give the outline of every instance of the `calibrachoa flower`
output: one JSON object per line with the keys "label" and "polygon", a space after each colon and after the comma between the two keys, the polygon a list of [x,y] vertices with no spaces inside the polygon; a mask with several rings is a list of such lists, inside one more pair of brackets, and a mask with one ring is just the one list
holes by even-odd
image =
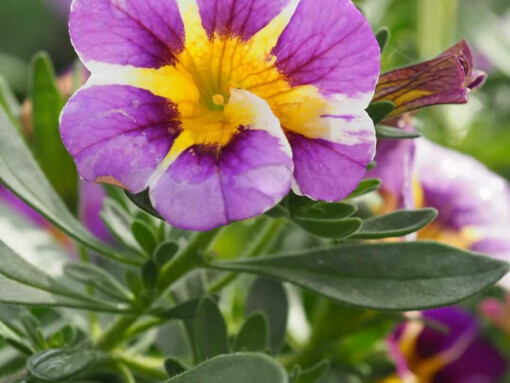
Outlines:
{"label": "calibrachoa flower", "polygon": [[90,181],[115,184],[135,193],[148,189],[153,206],[167,221],[183,229],[205,230],[261,214],[279,202],[291,189],[315,199],[337,201],[347,196],[362,178],[375,150],[375,132],[372,122],[364,110],[372,98],[380,68],[380,50],[369,25],[350,0],[262,0],[73,0],[70,20],[70,34],[76,50],[92,75],[87,85],[70,100],[61,116],[61,132],[64,143],[74,158],[81,176]]}
{"label": "calibrachoa flower", "polygon": [[467,42],[463,40],[436,58],[429,61],[385,73],[381,77],[377,85],[374,101],[393,101],[397,107],[390,116],[398,115],[428,106],[442,104],[467,104],[470,91],[482,86],[487,76],[484,72],[473,69],[473,54]]}
{"label": "calibrachoa flower", "polygon": [[424,319],[436,324],[438,328],[426,325],[423,321],[411,321],[400,326],[390,337],[388,341],[389,350],[397,366],[398,377],[390,378],[384,382],[427,383],[495,383],[500,381],[508,369],[503,355],[484,338],[479,324],[474,316],[458,307],[450,307],[426,311],[420,314]]}
{"label": "calibrachoa flower", "polygon": [[[404,142],[391,140],[386,143],[386,150],[378,152],[376,159],[378,165],[371,175],[382,178],[383,192],[386,201],[412,201],[405,206],[392,204],[392,208],[407,207],[435,207],[439,213],[437,220],[419,233],[418,238],[436,240],[508,260],[510,255],[510,187],[506,180],[489,170],[482,164],[473,158],[435,144],[423,138],[417,140]],[[510,274],[500,282],[510,289]],[[402,163],[406,163],[410,168],[403,168]]]}

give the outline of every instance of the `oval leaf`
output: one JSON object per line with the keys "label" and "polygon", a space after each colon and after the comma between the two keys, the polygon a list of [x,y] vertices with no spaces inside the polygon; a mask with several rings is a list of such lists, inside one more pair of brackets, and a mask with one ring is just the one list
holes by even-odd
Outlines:
{"label": "oval leaf", "polygon": [[372,192],[378,190],[381,185],[381,181],[378,179],[366,179],[368,180],[364,180],[359,183],[357,188],[350,194],[348,198],[353,198],[362,196]]}
{"label": "oval leaf", "polygon": [[244,353],[228,355],[220,356],[209,360],[186,372],[167,381],[167,383],[224,383],[228,382],[251,383],[287,383],[288,379],[284,369],[272,359],[264,354]]}
{"label": "oval leaf", "polygon": [[227,327],[226,323],[220,311],[216,302],[211,297],[204,297],[200,303],[197,310],[197,315],[195,321],[195,333],[199,360],[202,361],[212,358],[216,356],[229,353],[229,349]]}
{"label": "oval leaf", "polygon": [[362,220],[358,218],[340,219],[341,220],[333,219],[325,219],[303,218],[297,218],[293,220],[305,230],[310,233],[319,237],[335,239],[344,239],[356,233],[362,226]]}
{"label": "oval leaf", "polygon": [[284,288],[281,283],[267,278],[258,278],[251,287],[246,302],[246,314],[247,316],[253,313],[260,312],[264,313],[268,321],[269,327],[269,339],[272,352],[276,354],[280,351],[284,343],[287,325],[289,305],[287,295]]}
{"label": "oval leaf", "polygon": [[395,237],[399,237],[413,233],[423,228],[433,221],[437,216],[437,210],[428,208],[417,210],[403,210],[380,216],[364,220],[360,231],[353,235],[353,238],[360,239],[375,239]]}
{"label": "oval leaf", "polygon": [[402,129],[392,127],[383,125],[376,125],[376,134],[377,138],[382,139],[415,139],[421,137],[421,134],[414,132],[409,132]]}
{"label": "oval leaf", "polygon": [[391,114],[395,109],[395,104],[391,101],[377,101],[379,102],[374,102],[370,104],[366,111],[369,115],[375,124],[377,124],[383,120]]}
{"label": "oval leaf", "polygon": [[31,357],[27,362],[27,369],[30,375],[38,380],[50,382],[58,381],[75,377],[88,370],[102,361],[105,357],[103,353],[92,350],[68,349],[56,349],[42,352]]}
{"label": "oval leaf", "polygon": [[502,278],[508,270],[507,263],[445,245],[432,242],[400,242],[394,243],[360,244],[347,245],[331,249],[309,250],[299,254],[232,262],[216,263],[213,267],[224,270],[251,273],[268,276],[296,284],[336,300],[356,306],[376,309],[405,311],[425,309],[454,304],[470,297],[482,291]]}
{"label": "oval leaf", "polygon": [[263,352],[269,348],[269,335],[268,322],[266,316],[261,313],[255,313],[247,319],[241,328],[235,342],[234,351]]}

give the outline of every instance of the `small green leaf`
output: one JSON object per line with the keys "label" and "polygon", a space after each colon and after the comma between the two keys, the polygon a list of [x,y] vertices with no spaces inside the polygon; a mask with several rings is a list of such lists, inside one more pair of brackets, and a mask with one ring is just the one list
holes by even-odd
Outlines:
{"label": "small green leaf", "polygon": [[156,249],[153,254],[153,258],[160,268],[162,267],[172,260],[179,250],[179,245],[175,241],[169,240],[158,245]]}
{"label": "small green leaf", "polygon": [[377,138],[382,139],[415,139],[421,137],[421,134],[415,132],[411,132],[389,126],[381,125],[376,125],[376,134]]}
{"label": "small green leaf", "polygon": [[399,237],[413,233],[423,228],[433,221],[437,216],[437,210],[428,208],[417,210],[401,210],[385,215],[374,217],[363,221],[363,225],[360,231],[355,234],[352,238],[361,239],[375,239],[395,237]]}
{"label": "small green leaf", "polygon": [[259,312],[253,314],[246,320],[238,334],[235,341],[234,348],[235,352],[243,351],[252,352],[263,352],[269,348],[269,334],[268,321],[265,314]]}
{"label": "small green leaf", "polygon": [[129,259],[98,240],[72,215],[58,196],[40,169],[22,138],[9,121],[4,111],[0,109],[0,154],[0,180],[5,186],[57,227],[67,234],[83,244],[112,259],[129,264],[139,265],[139,262]]}
{"label": "small green leaf", "polygon": [[378,190],[381,185],[381,181],[378,179],[366,179],[368,180],[364,180],[359,183],[357,188],[349,195],[348,199],[359,197]]}
{"label": "small green leaf", "polygon": [[376,34],[376,38],[380,48],[382,54],[385,50],[390,39],[391,34],[389,28],[385,27],[381,27]]}
{"label": "small green leaf", "polygon": [[371,103],[366,111],[374,122],[374,125],[378,124],[391,114],[396,108],[394,103],[390,101],[380,101]]}
{"label": "small green leaf", "polygon": [[0,76],[0,108],[3,108],[9,118],[11,123],[19,130],[21,131],[22,129],[20,122],[21,108],[13,92],[8,83],[3,76]]}
{"label": "small green leaf", "polygon": [[9,344],[24,354],[31,355],[34,351],[21,336],[12,329],[6,324],[0,320],[0,338],[2,338]]}
{"label": "small green leaf", "polygon": [[317,383],[328,371],[330,367],[329,361],[322,361],[317,364],[309,369],[302,371],[299,376],[296,383]]}
{"label": "small green leaf", "polygon": [[58,349],[41,352],[35,355],[27,361],[27,369],[29,374],[34,378],[44,382],[52,382],[65,380],[75,378],[88,371],[99,364],[105,361],[108,357],[104,354],[98,351],[92,350],[70,349]]}
{"label": "small green leaf", "polygon": [[202,299],[197,297],[196,299],[192,299],[179,304],[169,309],[163,310],[163,311],[156,309],[152,314],[164,319],[184,319],[182,320],[191,319],[196,317],[198,307]]}
{"label": "small green leaf", "polygon": [[35,146],[35,155],[42,169],[57,192],[64,200],[69,208],[73,210],[77,208],[78,178],[75,166],[71,157],[63,145],[59,131],[59,116],[64,103],[56,84],[56,78],[51,60],[46,53],[39,53],[34,57],[31,67],[30,94],[32,101],[32,117]]}
{"label": "small green leaf", "polygon": [[286,332],[289,306],[287,295],[281,283],[267,278],[258,278],[251,287],[246,302],[246,316],[255,313],[260,312],[264,314],[268,322],[269,328],[269,341],[273,354],[277,355],[283,346]]}
{"label": "small green leaf", "polygon": [[157,264],[152,260],[148,260],[145,264],[142,269],[142,281],[147,290],[148,289],[153,289],[156,287],[158,279],[159,271]]}
{"label": "small green leaf", "polygon": [[300,218],[293,220],[298,224],[306,231],[314,235],[325,238],[342,239],[350,237],[360,229],[362,225],[362,220],[358,218],[340,219],[322,219]]}
{"label": "small green leaf", "polygon": [[170,357],[172,358],[167,358],[164,363],[164,366],[165,370],[170,378],[174,377],[183,373],[187,370],[187,369],[183,362],[176,358]]}
{"label": "small green leaf", "polygon": [[110,274],[101,268],[89,263],[69,263],[64,266],[64,272],[68,277],[81,283],[90,284],[106,295],[122,302],[132,302],[134,298],[130,291],[129,291]]}
{"label": "small green leaf", "polygon": [[333,299],[356,306],[375,309],[407,311],[425,309],[454,304],[477,294],[495,283],[504,276],[509,266],[504,262],[438,243],[430,242],[399,242],[395,243],[354,244],[329,249],[308,250],[298,254],[239,261],[215,263],[211,266],[217,269],[239,272],[245,272],[272,277],[301,286]]}
{"label": "small green leaf", "polygon": [[76,340],[78,336],[78,332],[75,326],[68,324],[62,328],[61,333],[63,334],[63,338],[64,344],[69,345],[74,345]]}
{"label": "small green leaf", "polygon": [[135,297],[139,297],[143,289],[143,284],[141,276],[135,271],[133,270],[127,270],[125,273],[124,277],[126,284]]}
{"label": "small green leaf", "polygon": [[149,193],[148,189],[144,191],[137,194],[132,194],[126,191],[127,197],[137,206],[144,211],[153,216],[157,218],[162,219],[162,217],[157,212],[152,205],[150,200]]}
{"label": "small green leaf", "polygon": [[198,360],[203,361],[212,358],[216,356],[229,353],[229,349],[227,327],[226,323],[220,311],[216,302],[211,297],[205,297],[199,304],[195,321],[195,332],[198,354]]}
{"label": "small green leaf", "polygon": [[37,349],[44,349],[46,345],[45,337],[42,335],[40,323],[30,312],[26,311],[20,314],[19,318],[22,325],[28,338]]}
{"label": "small green leaf", "polygon": [[311,218],[309,219],[327,220],[334,219],[338,220],[349,217],[355,214],[357,210],[357,206],[352,204],[343,202],[334,203],[330,203],[319,201],[308,205],[306,208],[302,208],[297,212],[293,214],[293,219],[298,219],[302,218],[304,219]]}
{"label": "small green leaf", "polygon": [[278,204],[272,209],[266,212],[265,215],[275,219],[282,218],[286,218],[290,216],[289,212],[285,207],[280,204]]}
{"label": "small green leaf", "polygon": [[136,240],[144,250],[147,255],[151,255],[157,247],[157,240],[155,235],[153,231],[150,226],[149,226],[143,221],[137,219],[132,223],[131,228],[133,235]]}
{"label": "small green leaf", "polygon": [[167,383],[225,383],[229,382],[250,383],[288,383],[287,375],[284,369],[275,361],[269,357],[263,354],[247,353],[237,353],[239,354],[224,355],[211,359],[167,381]]}
{"label": "small green leaf", "polygon": [[369,163],[367,167],[367,172],[373,169],[377,166],[377,163],[374,161],[373,161]]}

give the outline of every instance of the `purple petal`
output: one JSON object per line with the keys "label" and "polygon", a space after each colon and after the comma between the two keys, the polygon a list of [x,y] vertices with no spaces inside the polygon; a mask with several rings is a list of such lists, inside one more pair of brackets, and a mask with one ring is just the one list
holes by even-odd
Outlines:
{"label": "purple petal", "polygon": [[290,155],[282,149],[282,143],[280,139],[263,130],[246,130],[239,133],[228,146],[224,148],[218,157],[217,149],[197,146],[188,149],[171,165],[157,184],[151,188],[151,199],[155,208],[168,222],[182,229],[205,231],[232,221],[250,218],[260,214],[275,206],[290,190],[292,175],[292,161]]}
{"label": "purple petal", "polygon": [[238,36],[247,41],[263,28],[284,9],[290,0],[198,0],[198,3],[203,26],[211,39],[215,33],[224,36]]}
{"label": "purple petal", "polygon": [[175,63],[176,57],[184,48],[184,26],[175,0],[74,0],[70,18],[70,32],[73,43],[85,64],[94,61],[113,64],[130,65],[146,68],[157,68]]}
{"label": "purple petal", "polygon": [[92,182],[112,183],[123,187],[134,193],[144,191],[149,178],[168,152],[178,131],[177,114],[173,105],[166,99],[152,95],[148,91],[126,86],[94,86],[80,90],[68,103],[64,109],[61,118],[61,134],[64,144],[76,162],[79,173],[85,180]]}
{"label": "purple petal", "polygon": [[346,119],[341,116],[323,116],[316,124],[315,134],[313,138],[288,131],[287,135],[293,151],[295,170],[294,174],[295,182],[294,189],[296,193],[308,196],[313,199],[329,201],[338,201],[348,196],[357,186],[366,173],[366,167],[374,157],[376,143],[375,132],[369,118],[363,115],[356,117],[350,116]]}
{"label": "purple petal", "polygon": [[100,213],[102,211],[104,199],[107,197],[102,185],[95,184],[81,180],[80,185],[80,191],[79,214],[81,222],[90,230],[90,232],[100,239],[107,242],[112,241],[112,237],[109,231],[108,231],[101,218]]}
{"label": "purple petal", "polygon": [[324,94],[342,94],[351,98],[364,99],[368,103],[373,93],[380,71],[380,49],[368,23],[364,17],[350,0],[322,0],[319,5],[316,0],[302,0],[299,5],[289,24],[283,32],[273,53],[277,58],[276,64],[279,71],[288,78],[292,86],[305,85],[313,85],[320,89]]}
{"label": "purple petal", "polygon": [[392,101],[397,108],[390,114],[394,116],[428,106],[442,104],[460,104],[467,103],[470,90],[480,87],[486,79],[486,74],[479,71],[473,71],[473,62],[471,49],[466,41],[461,41],[435,59],[385,73],[381,77],[378,82],[374,101]]}

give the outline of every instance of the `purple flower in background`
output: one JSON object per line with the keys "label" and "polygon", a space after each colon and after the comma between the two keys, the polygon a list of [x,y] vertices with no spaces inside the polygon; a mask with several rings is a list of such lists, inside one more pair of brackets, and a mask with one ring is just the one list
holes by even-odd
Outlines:
{"label": "purple flower in background", "polygon": [[510,343],[510,291],[508,291],[506,295],[506,299],[503,301],[493,298],[488,298],[481,302],[479,309],[482,314],[495,326],[501,329],[507,334]]}
{"label": "purple flower in background", "polygon": [[[391,208],[409,208],[432,207],[437,209],[439,213],[437,220],[419,233],[418,238],[436,240],[510,261],[510,186],[506,180],[486,168],[482,163],[471,157],[437,145],[425,139],[419,139],[414,141],[396,140],[389,140],[382,143],[384,150],[379,151],[376,160],[378,166],[369,174],[382,179],[382,193],[387,201],[412,201],[406,204],[392,204]],[[510,274],[500,282],[510,289]]]}
{"label": "purple flower in background", "polygon": [[380,50],[368,23],[350,0],[322,0],[320,6],[312,0],[74,0],[70,18],[70,32],[73,43],[82,60],[92,74],[88,83],[67,104],[61,117],[61,134],[65,145],[74,158],[81,176],[88,181],[115,184],[135,194],[148,188],[152,205],[169,223],[184,229],[203,230],[256,216],[275,206],[290,190],[319,200],[336,201],[348,196],[363,177],[375,150],[375,131],[372,122],[364,110],[372,98],[380,69]]}
{"label": "purple flower in background", "polygon": [[474,316],[458,307],[451,307],[426,311],[420,314],[425,320],[438,326],[427,325],[422,321],[411,321],[399,326],[389,338],[388,343],[390,353],[397,366],[398,377],[391,378],[385,382],[458,383],[496,383],[500,381],[507,370],[507,362],[501,353],[484,338],[479,324]]}
{"label": "purple flower in background", "polygon": [[382,75],[377,85],[374,101],[392,101],[396,107],[391,116],[398,115],[428,106],[442,104],[467,104],[470,91],[479,87],[484,83],[486,76],[484,72],[473,70],[473,55],[467,42],[463,40],[436,58],[432,60],[389,72]]}

